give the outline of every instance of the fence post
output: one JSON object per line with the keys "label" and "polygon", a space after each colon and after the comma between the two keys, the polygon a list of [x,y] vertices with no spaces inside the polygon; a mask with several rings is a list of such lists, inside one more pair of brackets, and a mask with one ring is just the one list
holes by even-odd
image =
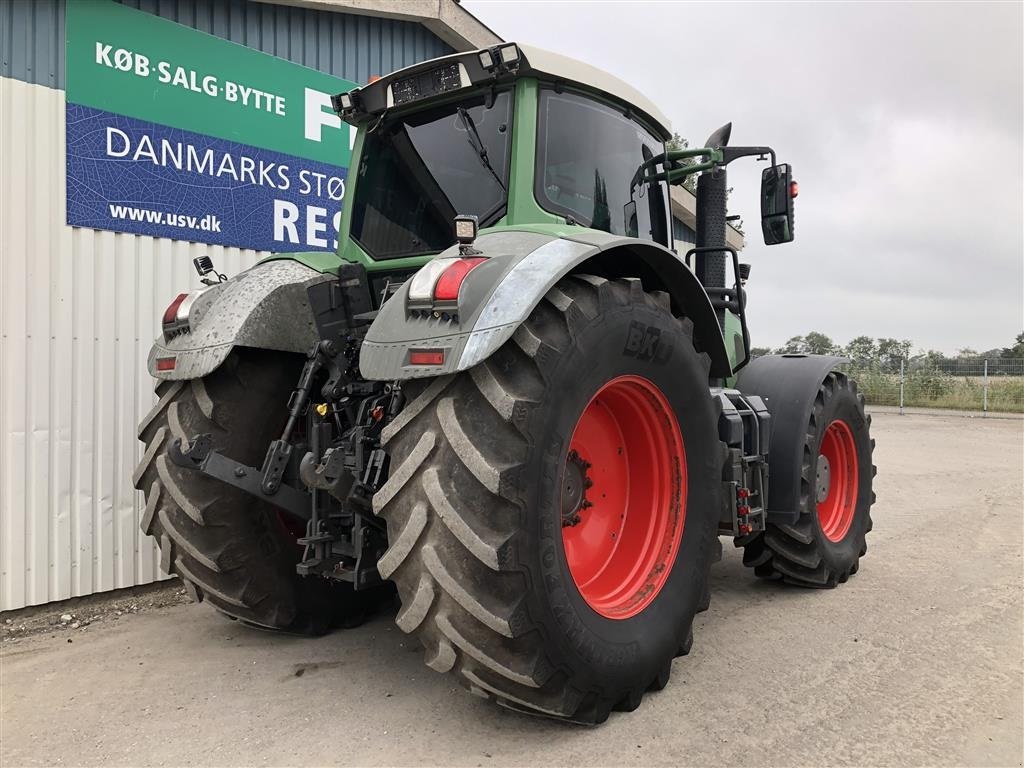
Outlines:
{"label": "fence post", "polygon": [[905,361],[901,358],[900,365],[899,399],[899,414],[904,416],[904,369]]}
{"label": "fence post", "polygon": [[987,416],[988,394],[989,385],[988,370],[988,362],[986,358],[984,362],[983,394],[983,418]]}

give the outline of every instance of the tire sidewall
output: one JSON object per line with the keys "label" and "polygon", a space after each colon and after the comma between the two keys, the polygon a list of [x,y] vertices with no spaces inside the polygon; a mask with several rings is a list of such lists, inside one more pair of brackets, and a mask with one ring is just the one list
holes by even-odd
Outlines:
{"label": "tire sidewall", "polygon": [[[703,593],[720,502],[721,451],[709,393],[706,367],[676,318],[645,303],[618,307],[602,312],[576,333],[570,346],[545,373],[547,388],[553,399],[550,406],[534,409],[530,433],[540,436],[528,462],[526,477],[539,477],[525,506],[532,518],[527,522],[536,546],[529,569],[540,574],[541,589],[534,589],[532,611],[540,612],[540,623],[549,627],[548,636],[565,644],[567,653],[558,654],[574,666],[576,679],[619,688],[633,687],[653,676],[682,647]],[[638,614],[617,621],[600,615],[586,603],[574,582],[567,563],[562,538],[560,503],[561,476],[573,431],[584,408],[605,382],[622,375],[639,375],[659,386],[675,413],[683,439],[687,468],[687,493],[684,524],[678,552],[669,575],[656,597]],[[630,351],[630,335],[640,332],[658,337],[645,356]]]}

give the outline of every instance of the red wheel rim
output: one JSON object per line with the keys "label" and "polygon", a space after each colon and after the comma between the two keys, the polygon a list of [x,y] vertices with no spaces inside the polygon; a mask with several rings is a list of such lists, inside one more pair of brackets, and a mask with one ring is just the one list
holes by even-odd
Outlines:
{"label": "red wheel rim", "polygon": [[606,383],[591,399],[580,416],[571,439],[561,484],[563,545],[570,573],[583,599],[597,613],[611,619],[627,619],[643,611],[660,592],[673,568],[684,526],[687,483],[684,444],[675,413],[658,387],[640,376],[620,376]]}
{"label": "red wheel rim", "polygon": [[821,529],[828,540],[838,543],[847,535],[854,518],[858,492],[858,468],[856,446],[851,428],[845,421],[837,419],[829,424],[822,438],[816,471],[817,511]]}

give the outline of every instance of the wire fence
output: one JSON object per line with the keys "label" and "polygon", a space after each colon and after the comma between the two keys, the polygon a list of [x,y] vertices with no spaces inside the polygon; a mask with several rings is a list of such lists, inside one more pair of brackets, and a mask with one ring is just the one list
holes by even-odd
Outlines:
{"label": "wire fence", "polygon": [[856,380],[869,405],[895,407],[902,413],[908,410],[931,409],[976,412],[983,416],[1001,414],[1024,414],[1024,358],[972,358],[944,358],[936,362],[920,358],[896,360],[883,364],[849,364],[843,369]]}

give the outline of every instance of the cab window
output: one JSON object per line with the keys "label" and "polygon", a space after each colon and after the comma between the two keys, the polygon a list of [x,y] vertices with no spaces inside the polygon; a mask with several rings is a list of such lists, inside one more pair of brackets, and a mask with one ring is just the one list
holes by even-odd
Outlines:
{"label": "cab window", "polygon": [[664,183],[630,187],[638,167],[647,159],[663,152],[663,144],[639,123],[626,117],[621,111],[581,94],[545,88],[540,92],[538,131],[538,167],[535,179],[535,196],[544,209],[573,220],[582,225],[614,234],[636,237],[670,245]]}

